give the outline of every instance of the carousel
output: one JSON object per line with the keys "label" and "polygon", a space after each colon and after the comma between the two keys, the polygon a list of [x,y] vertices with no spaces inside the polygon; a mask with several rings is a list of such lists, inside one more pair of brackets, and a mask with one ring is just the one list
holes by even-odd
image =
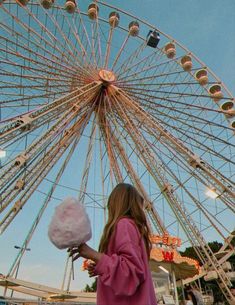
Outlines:
{"label": "carousel", "polygon": [[[162,236],[158,235],[152,235],[151,240],[153,247],[150,254],[150,267],[152,274],[154,284],[157,297],[159,304],[163,303],[166,304],[179,304],[179,299],[177,289],[179,285],[183,288],[183,280],[194,277],[200,273],[200,267],[198,261],[190,258],[181,256],[177,249],[177,248],[181,246],[181,239],[177,237],[171,236],[166,232]],[[184,299],[184,293],[183,296]]]}

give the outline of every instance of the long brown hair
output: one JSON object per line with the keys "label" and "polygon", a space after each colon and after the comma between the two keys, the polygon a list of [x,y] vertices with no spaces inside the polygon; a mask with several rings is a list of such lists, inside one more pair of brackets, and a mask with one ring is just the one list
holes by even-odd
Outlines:
{"label": "long brown hair", "polygon": [[107,223],[104,228],[103,234],[100,241],[99,250],[101,252],[106,252],[110,238],[112,234],[115,229],[116,224],[120,218],[125,217],[125,216],[131,218],[135,223],[141,235],[144,240],[148,256],[149,258],[151,247],[151,243],[149,238],[150,232],[145,214],[143,209],[144,201],[142,197],[139,193],[134,186],[126,183],[120,183],[114,188],[109,197],[107,207],[108,205],[108,219]]}

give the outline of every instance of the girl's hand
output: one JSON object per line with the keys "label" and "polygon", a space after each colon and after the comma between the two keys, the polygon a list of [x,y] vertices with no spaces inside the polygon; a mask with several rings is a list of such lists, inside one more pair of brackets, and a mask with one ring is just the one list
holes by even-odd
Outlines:
{"label": "girl's hand", "polygon": [[89,276],[90,277],[96,276],[95,270],[96,264],[97,263],[92,262],[88,264],[87,268]]}
{"label": "girl's hand", "polygon": [[68,255],[73,257],[72,260],[74,261],[80,257],[87,258],[85,259],[90,259],[97,263],[101,257],[102,255],[102,254],[96,251],[90,247],[86,244],[84,243],[77,247],[69,248],[68,251],[70,254]]}

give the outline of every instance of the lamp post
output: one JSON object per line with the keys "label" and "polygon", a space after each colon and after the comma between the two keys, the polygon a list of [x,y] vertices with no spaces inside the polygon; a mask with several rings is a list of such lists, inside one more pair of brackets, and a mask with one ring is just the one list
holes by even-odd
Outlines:
{"label": "lamp post", "polygon": [[[15,245],[14,248],[16,249],[28,251],[32,251],[31,250],[30,248],[22,247]],[[15,273],[15,278],[17,278],[20,264],[21,260],[22,259],[20,259],[17,265],[16,274]]]}
{"label": "lamp post", "polygon": [[[14,248],[20,250],[31,251],[31,249],[26,247],[22,247],[15,245]],[[17,264],[17,267],[15,275],[15,279],[17,279],[19,268],[21,260],[22,259],[20,259]],[[11,296],[12,297],[14,292],[12,289]]]}
{"label": "lamp post", "polygon": [[30,251],[31,249],[30,248],[26,248],[20,247],[16,245],[13,247],[16,249],[25,249],[26,251]]}

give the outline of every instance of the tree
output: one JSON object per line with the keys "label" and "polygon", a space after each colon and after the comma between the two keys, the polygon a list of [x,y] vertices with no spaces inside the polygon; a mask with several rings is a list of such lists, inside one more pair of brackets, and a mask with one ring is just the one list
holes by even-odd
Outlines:
{"label": "tree", "polygon": [[[221,292],[219,288],[218,289],[218,285],[215,280],[214,280],[207,282],[203,279],[205,278],[201,278],[200,281],[202,287],[205,291],[205,287],[211,288],[213,292],[215,302],[222,301],[224,300],[224,298],[221,294]],[[182,256],[186,256],[190,258],[195,259],[202,265],[198,256],[193,247],[187,247],[185,250],[180,252]],[[208,243],[208,244],[213,253],[215,253],[219,251],[223,244],[219,242],[215,241],[211,242]],[[235,265],[235,255],[233,255],[227,260],[234,265]],[[235,237],[232,242],[233,245],[235,242]],[[199,246],[199,252],[201,248]]]}
{"label": "tree", "polygon": [[[194,259],[198,261],[201,266],[202,264],[202,263],[196,252],[193,247],[188,247],[184,250],[186,251],[180,251],[180,253],[183,257],[184,256]],[[211,242],[208,243],[208,244],[212,251],[214,253],[218,252],[220,248],[221,248],[223,244],[219,242],[215,241]],[[197,247],[200,253],[201,250],[201,247]]]}
{"label": "tree", "polygon": [[97,290],[97,279],[95,279],[94,282],[93,281],[90,287],[87,283],[84,289],[84,292],[96,292]]}

